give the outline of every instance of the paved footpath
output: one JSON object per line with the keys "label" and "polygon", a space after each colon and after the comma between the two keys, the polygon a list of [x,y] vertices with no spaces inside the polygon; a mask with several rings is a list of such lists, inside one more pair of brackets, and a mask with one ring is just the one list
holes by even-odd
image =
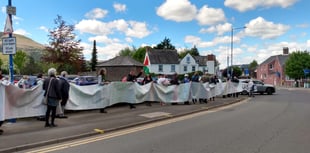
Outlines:
{"label": "paved footpath", "polygon": [[242,95],[237,98],[229,97],[228,98],[216,97],[214,101],[208,101],[208,103],[199,104],[199,103],[187,105],[180,103],[176,105],[167,104],[162,106],[158,103],[154,102],[151,107],[144,103],[136,105],[136,109],[129,109],[129,104],[119,104],[106,109],[108,113],[102,113],[98,110],[76,111],[72,111],[66,114],[70,118],[64,119],[60,119],[56,118],[55,122],[59,127],[48,128],[44,127],[45,121],[39,121],[35,118],[29,118],[17,119],[17,123],[11,123],[5,122],[1,127],[4,131],[3,135],[0,135],[0,153],[5,152],[13,152],[49,144],[60,143],[65,141],[99,134],[99,133],[93,129],[99,129],[104,130],[105,133],[120,129],[156,121],[206,110],[242,101],[248,98],[247,96],[242,96]]}

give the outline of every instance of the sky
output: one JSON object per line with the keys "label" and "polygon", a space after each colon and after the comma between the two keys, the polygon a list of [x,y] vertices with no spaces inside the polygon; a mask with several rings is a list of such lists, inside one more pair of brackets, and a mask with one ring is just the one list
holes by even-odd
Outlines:
{"label": "sky", "polygon": [[[90,60],[94,39],[97,42],[98,60],[107,60],[114,57],[123,49],[127,47],[133,47],[137,48],[145,46],[155,46],[161,42],[166,38],[170,39],[171,43],[179,51],[186,49],[192,49],[195,45],[202,56],[214,54],[220,63],[220,68],[226,68],[227,64],[227,59],[233,57],[233,65],[248,64],[255,60],[260,64],[270,56],[282,54],[283,47],[288,47],[290,52],[310,50],[310,19],[308,10],[310,0],[196,0],[93,0],[89,1],[81,0],[12,0],[12,6],[16,7],[16,15],[13,16],[13,25],[14,33],[24,35],[43,45],[48,45],[49,40],[48,31],[57,27],[54,21],[59,14],[67,24],[75,26],[75,34],[81,41],[80,45],[84,47],[83,53],[86,60]],[[1,0],[0,4],[2,11],[0,18],[0,25],[4,30],[6,15],[6,7],[8,4],[8,0]]]}

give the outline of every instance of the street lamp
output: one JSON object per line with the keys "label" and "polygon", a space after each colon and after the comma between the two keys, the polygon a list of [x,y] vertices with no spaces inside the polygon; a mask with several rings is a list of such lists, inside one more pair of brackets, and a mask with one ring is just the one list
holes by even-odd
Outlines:
{"label": "street lamp", "polygon": [[230,76],[232,80],[233,78],[233,34],[234,30],[243,29],[247,28],[244,26],[245,27],[241,27],[233,28],[232,26],[231,31],[231,75]]}

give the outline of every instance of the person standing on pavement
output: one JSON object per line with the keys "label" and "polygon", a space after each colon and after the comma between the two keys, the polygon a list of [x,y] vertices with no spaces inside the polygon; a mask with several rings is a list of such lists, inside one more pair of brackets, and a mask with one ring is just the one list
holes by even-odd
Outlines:
{"label": "person standing on pavement", "polygon": [[[126,79],[128,79],[125,81],[130,82],[136,82],[136,79],[142,75],[142,73],[143,69],[138,73],[140,74],[136,75],[134,70],[131,70],[129,74],[128,74]],[[136,108],[133,104],[129,103],[130,109],[132,109]]]}
{"label": "person standing on pavement", "polygon": [[253,80],[251,79],[248,84],[248,91],[249,95],[247,96],[251,97],[254,97],[254,94],[253,94],[255,87]]}
{"label": "person standing on pavement", "polygon": [[[192,82],[199,82],[199,80],[200,76],[199,76],[198,72],[195,72],[191,79]],[[195,98],[193,98],[192,101],[194,104],[199,101]]]}
{"label": "person standing on pavement", "polygon": [[60,112],[62,112],[58,115],[56,116],[59,118],[67,118],[69,117],[65,116],[64,110],[65,112],[65,105],[66,105],[69,98],[69,94],[70,86],[69,82],[67,78],[68,73],[66,71],[62,71],[60,76],[59,79],[59,84],[60,88],[61,98],[60,105],[61,105],[60,109],[61,108]]}
{"label": "person standing on pavement", "polygon": [[[99,73],[98,74],[98,85],[102,86],[103,85],[106,83],[106,70],[104,69],[100,69]],[[104,109],[106,108],[102,108],[98,110],[100,110],[100,113],[106,113],[108,112]]]}
{"label": "person standing on pavement", "polygon": [[[57,125],[55,124],[56,110],[57,107],[61,98],[59,83],[58,79],[56,77],[56,69],[54,68],[50,68],[48,71],[48,75],[49,77],[44,80],[43,85],[43,90],[45,91],[44,96],[47,96],[48,101],[47,102],[47,108],[45,116],[45,127],[56,127]],[[49,122],[49,121],[51,115],[51,122]]]}

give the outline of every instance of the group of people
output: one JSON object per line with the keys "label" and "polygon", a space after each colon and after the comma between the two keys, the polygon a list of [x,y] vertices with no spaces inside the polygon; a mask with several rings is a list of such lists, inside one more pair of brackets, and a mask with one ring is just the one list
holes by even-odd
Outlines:
{"label": "group of people", "polygon": [[59,111],[61,112],[59,116],[61,118],[67,118],[64,114],[64,108],[67,102],[69,97],[69,93],[70,85],[66,77],[69,74],[65,71],[62,71],[59,78],[56,77],[56,72],[57,72],[55,68],[50,68],[48,71],[48,78],[43,79],[43,84],[44,96],[47,97],[47,108],[45,116],[45,127],[57,127],[57,124],[55,124],[56,113],[58,105],[60,105],[61,106]]}

